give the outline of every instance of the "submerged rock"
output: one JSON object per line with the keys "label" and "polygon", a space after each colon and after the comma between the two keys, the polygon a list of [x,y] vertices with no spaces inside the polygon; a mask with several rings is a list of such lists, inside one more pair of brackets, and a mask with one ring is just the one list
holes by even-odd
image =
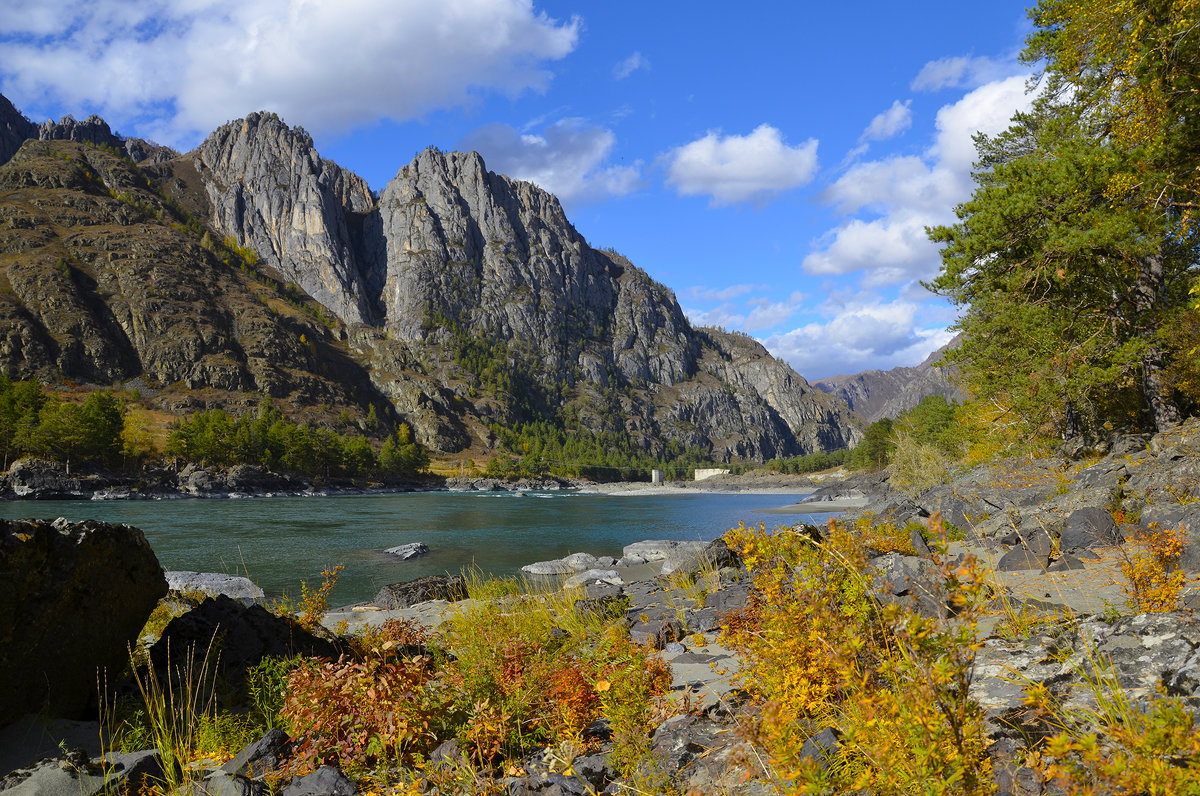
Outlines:
{"label": "submerged rock", "polygon": [[426,544],[418,542],[399,545],[385,550],[384,552],[402,561],[409,560],[428,554],[430,551]]}

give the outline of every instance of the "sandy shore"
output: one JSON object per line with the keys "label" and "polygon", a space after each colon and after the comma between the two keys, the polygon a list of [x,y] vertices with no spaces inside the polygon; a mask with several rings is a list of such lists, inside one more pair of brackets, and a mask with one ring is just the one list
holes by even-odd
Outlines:
{"label": "sandy shore", "polygon": [[626,482],[581,485],[579,491],[591,494],[616,495],[674,495],[703,493],[718,494],[773,495],[805,496],[814,492],[820,485],[807,476],[785,475],[771,472],[755,471],[741,475],[722,475],[699,481],[673,481],[662,484],[653,484],[646,482]]}

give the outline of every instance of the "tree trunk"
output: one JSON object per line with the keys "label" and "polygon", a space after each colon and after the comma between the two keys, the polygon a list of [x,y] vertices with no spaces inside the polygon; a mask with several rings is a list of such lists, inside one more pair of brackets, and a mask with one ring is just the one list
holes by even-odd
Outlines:
{"label": "tree trunk", "polygon": [[1141,390],[1144,404],[1156,431],[1161,431],[1180,422],[1180,413],[1178,408],[1169,398],[1163,384],[1163,354],[1154,339],[1158,330],[1158,311],[1165,284],[1163,256],[1160,250],[1142,259],[1134,300],[1137,315],[1136,334],[1148,343],[1142,355]]}

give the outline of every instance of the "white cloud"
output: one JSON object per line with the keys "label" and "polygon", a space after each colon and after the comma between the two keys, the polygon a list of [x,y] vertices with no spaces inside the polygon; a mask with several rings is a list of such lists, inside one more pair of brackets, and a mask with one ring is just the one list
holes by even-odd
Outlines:
{"label": "white cloud", "polygon": [[598,200],[605,197],[628,194],[641,186],[640,161],[631,166],[605,166],[616,140],[611,130],[585,124],[583,120],[571,118],[561,120],[545,128],[542,134],[519,133],[507,124],[492,124],[474,130],[460,141],[457,149],[479,151],[490,169],[517,179],[533,182],[554,194],[566,204]]}
{"label": "white cloud", "polygon": [[817,241],[818,248],[804,258],[802,269],[811,274],[863,273],[863,284],[869,287],[899,284],[936,275],[940,265],[937,247],[926,239],[924,228],[954,221],[953,207],[969,198],[973,186],[971,171],[975,156],[973,137],[977,132],[996,133],[1006,128],[1014,112],[1029,106],[1031,97],[1025,93],[1025,77],[1017,76],[976,88],[957,102],[942,107],[937,113],[935,141],[922,156],[899,156],[853,165],[824,194],[824,198],[844,214],[871,213],[873,218],[850,217]]}
{"label": "white cloud", "polygon": [[716,132],[710,132],[701,138],[671,150],[666,157],[668,161],[668,183],[673,185],[680,195],[710,195],[714,206],[746,202],[765,202],[780,192],[801,186],[812,180],[817,168],[817,141],[813,138],[795,147],[786,145],[780,130],[763,123],[747,136],[732,135],[722,136]]}
{"label": "white cloud", "polygon": [[769,286],[735,285],[722,290],[713,290],[706,288],[693,288],[689,291],[693,298],[699,300],[716,300],[721,302],[718,306],[708,309],[684,308],[685,313],[693,324],[704,326],[718,326],[728,329],[738,329],[751,333],[776,327],[790,319],[800,308],[807,296],[796,290],[784,301],[773,301],[765,297],[753,297],[743,300],[739,306],[731,300],[758,289],[770,289]]}
{"label": "white cloud", "polygon": [[944,318],[922,318],[922,314],[934,314],[929,306],[901,299],[890,302],[877,301],[863,295],[859,300],[842,307],[825,323],[810,323],[785,333],[770,336],[761,342],[776,356],[786,361],[809,380],[872,369],[886,369],[901,365],[915,365],[953,337],[944,324],[936,323]]}
{"label": "white cloud", "polygon": [[872,140],[877,141],[886,140],[902,133],[911,127],[912,122],[911,99],[903,103],[896,99],[890,108],[874,117],[860,137],[860,141]]}
{"label": "white cloud", "polygon": [[687,293],[692,299],[705,300],[728,301],[751,292],[755,290],[756,286],[752,284],[739,284],[720,289],[715,289],[704,286],[694,286],[688,289]]}
{"label": "white cloud", "polygon": [[635,52],[615,65],[613,70],[614,78],[620,80],[627,78],[634,72],[640,69],[648,69],[650,65],[648,60],[639,52]]}
{"label": "white cloud", "polygon": [[927,62],[909,86],[913,91],[934,92],[947,88],[963,86],[971,88],[1002,79],[1012,74],[1015,68],[1014,64],[998,61],[985,57],[954,56]]}
{"label": "white cloud", "polygon": [[533,9],[531,0],[349,0],[340,4],[281,0],[99,0],[48,4],[41,0],[10,0],[0,21],[0,76],[6,94],[23,108],[60,104],[102,113],[111,123],[157,125],[169,144],[191,143],[191,137],[254,110],[267,109],[318,131],[340,132],[381,118],[410,119],[434,109],[469,103],[479,92],[496,91],[512,95],[544,88],[551,78],[545,63],[564,57],[577,45],[579,21],[558,22]]}

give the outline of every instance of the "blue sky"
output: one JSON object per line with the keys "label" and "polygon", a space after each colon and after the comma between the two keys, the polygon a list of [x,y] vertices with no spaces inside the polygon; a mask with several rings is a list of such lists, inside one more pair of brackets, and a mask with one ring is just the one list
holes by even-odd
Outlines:
{"label": "blue sky", "polygon": [[572,2],[568,0],[7,0],[0,21],[0,90],[33,120],[99,113],[118,131],[188,150],[222,122],[265,108],[312,133],[320,153],[361,174],[377,191],[424,146],[479,150],[492,170],[533,181],[558,194],[574,224],[593,246],[614,247],[671,289],[694,322],[747,331],[808,378],[916,363],[948,339],[954,309],[918,285],[938,273],[938,251],[924,239],[924,226],[953,220],[953,207],[971,194],[972,132],[1001,130],[1014,110],[1027,104],[1029,69],[1015,60],[1029,29],[1024,3],[1013,0],[892,2]]}

